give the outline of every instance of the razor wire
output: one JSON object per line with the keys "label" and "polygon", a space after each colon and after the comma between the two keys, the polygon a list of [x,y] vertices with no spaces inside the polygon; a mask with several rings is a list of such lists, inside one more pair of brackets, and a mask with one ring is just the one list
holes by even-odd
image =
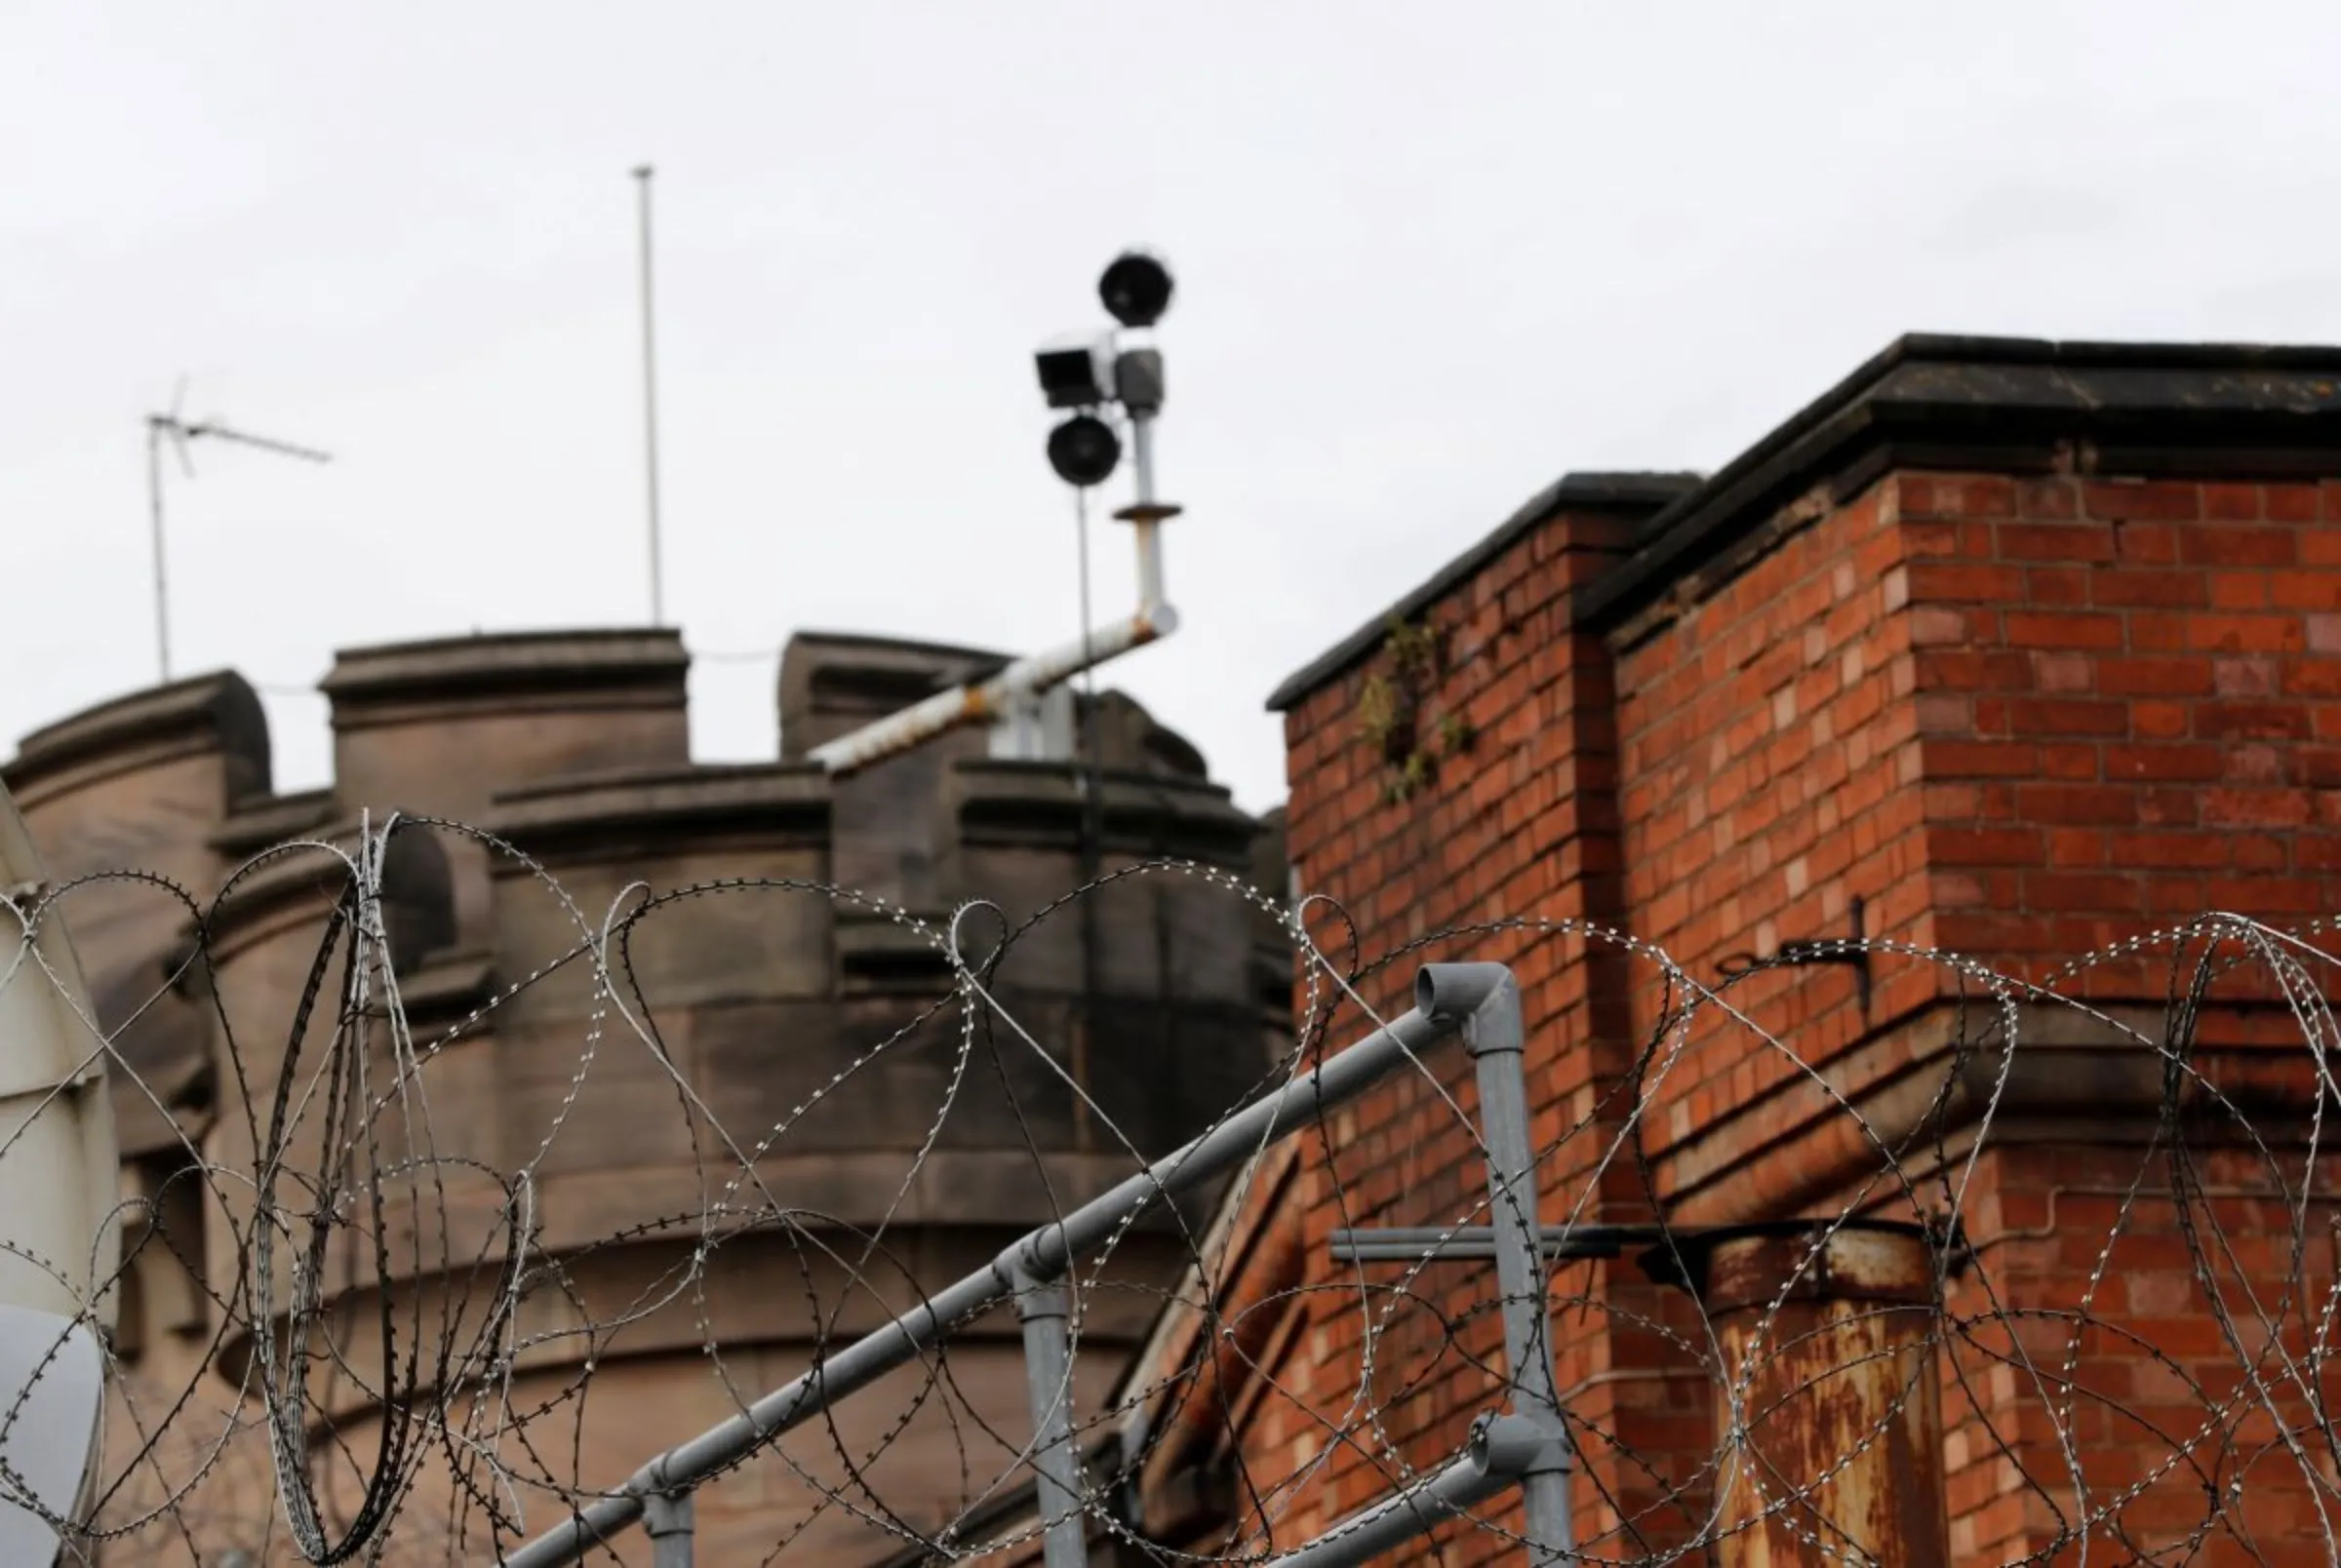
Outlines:
{"label": "razor wire", "polygon": [[[2341,1291],[2341,1216],[2323,1124],[2338,1046],[2327,931],[2214,913],[2024,974],[1904,942],[1845,939],[1697,973],[1626,932],[1525,912],[1366,952],[1350,913],[1320,897],[1293,909],[1223,870],[1183,861],[1131,864],[1026,913],[972,901],[940,921],[822,882],[740,876],[582,899],[544,864],[462,823],[396,818],[346,843],[296,842],[252,858],[207,902],[147,872],[88,877],[4,902],[29,934],[96,898],[153,900],[189,933],[151,994],[88,1023],[117,1105],[171,1129],[126,1163],[122,1262],[101,1279],[62,1259],[27,1259],[114,1312],[101,1467],[88,1505],[68,1518],[28,1498],[7,1458],[24,1394],[0,1411],[0,1498],[44,1514],[79,1562],[488,1564],[595,1505],[642,1463],[935,1298],[959,1243],[1043,1227],[1170,1151],[1113,1116],[1108,1086],[1144,1043],[1073,1029],[1018,972],[1051,921],[1152,883],[1208,887],[1228,914],[1270,916],[1295,955],[1292,1017],[1201,1137],[1399,1016],[1416,964],[1488,959],[1512,965],[1533,1005],[1569,974],[1576,1001],[1531,1019],[1528,1051],[1542,1307],[1575,1467],[1573,1562],[1647,1565],[1730,1560],[1758,1533],[1813,1562],[1893,1562],[1852,1482],[1917,1431],[1956,1562],[2341,1561],[2341,1455],[2327,1394]],[[690,1483],[708,1561],[1033,1563],[1073,1514],[1093,1560],[1268,1565],[1376,1528],[1375,1500],[1424,1508],[1516,1386],[1495,1266],[1470,1240],[1503,1226],[1467,1067],[1424,1054],[1368,1098],[1254,1149],[1201,1199],[1131,1216],[1067,1263],[1059,1447],[1037,1448],[1016,1330],[1001,1316],[948,1323],[896,1372]],[[393,849],[420,835],[499,863],[500,897],[534,899],[546,947],[448,1006],[416,1000],[461,952],[405,953]],[[1684,1149],[1726,1133],[1758,1150],[1795,1134],[1838,1150],[1823,1185],[1772,1204],[1800,1217],[1789,1262],[1726,1310],[1711,1300],[1714,1222],[1693,1217]],[[744,970],[730,987],[660,990],[676,951],[823,941],[840,912],[890,926],[932,956],[932,976],[868,998],[770,1000]],[[1791,970],[1857,962],[1867,995],[1913,974],[1945,1031],[1905,1072],[1855,1061],[1862,1030],[1825,1023]],[[1919,1238],[1906,1300],[1873,1292],[1818,1309],[1837,1240],[1890,1221]],[[1501,1559],[1525,1545],[1516,1498],[1491,1495],[1404,1525],[1445,1562]],[[2024,1104],[2046,1071],[2152,1089],[2113,1145]],[[298,885],[324,912],[275,936],[264,974],[219,921],[252,889]],[[147,1081],[135,1040],[165,1014],[200,1019],[208,1086]],[[712,1006],[767,1007],[768,1039],[721,1072],[696,1021]],[[957,1121],[979,1094],[995,1094],[1021,1148],[968,1145]],[[639,1530],[593,1545],[581,1561],[650,1563],[659,1544]],[[2219,1009],[2258,1031],[2243,1048],[2198,1034]],[[992,1215],[984,1188],[1020,1155],[1026,1175]],[[30,941],[8,985],[53,984]],[[787,1084],[785,1107],[751,1117],[766,1078]],[[525,1022],[529,1061],[499,1032]]]}

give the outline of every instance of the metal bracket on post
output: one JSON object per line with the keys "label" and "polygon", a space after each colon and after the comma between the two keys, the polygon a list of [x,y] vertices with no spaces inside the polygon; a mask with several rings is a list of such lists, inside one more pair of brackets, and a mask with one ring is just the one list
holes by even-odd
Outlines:
{"label": "metal bracket on post", "polygon": [[1508,967],[1491,963],[1426,964],[1417,974],[1416,1008],[1434,1020],[1457,1019],[1476,1068],[1482,1136],[1488,1170],[1490,1217],[1513,1408],[1544,1437],[1544,1451],[1525,1466],[1522,1480],[1530,1564],[1571,1561],[1576,1556],[1571,1514],[1572,1446],[1561,1406],[1540,1255],[1542,1246],[1525,1075],[1525,1023],[1519,988]]}
{"label": "metal bracket on post", "polygon": [[1857,894],[1848,901],[1849,934],[1844,938],[1801,938],[1781,942],[1769,959],[1747,951],[1730,955],[1719,961],[1716,972],[1729,980],[1768,964],[1789,967],[1835,965],[1853,968],[1857,1006],[1865,1020],[1870,1013],[1873,985],[1871,959],[1865,943],[1865,905]]}
{"label": "metal bracket on post", "polygon": [[685,1491],[655,1494],[644,1499],[644,1531],[652,1539],[654,1568],[693,1568],[694,1561],[695,1519],[694,1492]]}
{"label": "metal bracket on post", "polygon": [[1036,1473],[1036,1494],[1043,1525],[1045,1568],[1087,1568],[1087,1521],[1082,1503],[1083,1481],[1071,1427],[1071,1362],[1067,1293],[1061,1280],[1041,1278],[1020,1266],[1014,1272],[1015,1307],[1022,1328],[1029,1399],[1034,1427],[1032,1463]]}

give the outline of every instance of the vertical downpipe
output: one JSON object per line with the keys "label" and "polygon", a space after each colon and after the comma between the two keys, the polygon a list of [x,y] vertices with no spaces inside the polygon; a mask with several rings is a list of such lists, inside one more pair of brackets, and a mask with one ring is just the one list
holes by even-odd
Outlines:
{"label": "vertical downpipe", "polygon": [[[1731,1391],[1719,1391],[1718,1422],[1729,1449],[1718,1484],[1724,1487],[1720,1561],[1727,1568],[1763,1568],[1792,1562],[1947,1568],[1950,1560],[1935,1338],[1939,1293],[1933,1246],[1918,1227],[1876,1224],[1837,1228],[1813,1225],[1770,1226],[1713,1240],[1700,1297],[1726,1354]],[[1732,1390],[1748,1431],[1732,1433]]]}

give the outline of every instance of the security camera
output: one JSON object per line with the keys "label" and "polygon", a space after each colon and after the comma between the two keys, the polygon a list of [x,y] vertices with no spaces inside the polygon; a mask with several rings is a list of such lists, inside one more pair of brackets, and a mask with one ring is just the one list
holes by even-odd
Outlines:
{"label": "security camera", "polygon": [[1086,335],[1072,339],[1059,339],[1039,349],[1035,355],[1036,374],[1050,408],[1094,408],[1110,400],[1107,385],[1108,367],[1104,364],[1100,343]]}
{"label": "security camera", "polygon": [[1099,296],[1108,312],[1126,328],[1137,329],[1154,326],[1168,310],[1174,287],[1167,265],[1147,252],[1132,250],[1120,255],[1104,271],[1098,285]]}
{"label": "security camera", "polygon": [[1047,445],[1048,458],[1059,478],[1068,484],[1083,489],[1093,487],[1111,476],[1119,462],[1122,443],[1110,425],[1091,414],[1083,413],[1064,421],[1051,432]]}
{"label": "security camera", "polygon": [[1165,388],[1163,357],[1157,349],[1144,348],[1123,351],[1115,360],[1113,366],[1115,397],[1132,415],[1143,418],[1160,412],[1164,402]]}

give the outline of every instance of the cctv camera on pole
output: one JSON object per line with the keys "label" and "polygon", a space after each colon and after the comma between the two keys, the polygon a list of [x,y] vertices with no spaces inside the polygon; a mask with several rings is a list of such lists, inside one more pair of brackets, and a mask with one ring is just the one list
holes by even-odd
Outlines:
{"label": "cctv camera on pole", "polygon": [[1142,611],[1160,606],[1168,623],[1159,525],[1182,510],[1157,497],[1152,429],[1166,400],[1163,355],[1145,338],[1126,346],[1121,333],[1147,333],[1168,310],[1174,291],[1171,275],[1159,256],[1133,249],[1114,258],[1099,278],[1097,295],[1119,329],[1056,339],[1037,352],[1034,365],[1048,407],[1074,411],[1049,437],[1046,453],[1055,474],[1083,492],[1108,480],[1121,462],[1122,441],[1109,417],[1117,412],[1128,417],[1135,476],[1135,499],[1113,516],[1133,525],[1137,545]]}
{"label": "cctv camera on pole", "polygon": [[[1075,412],[1050,435],[1047,451],[1052,468],[1065,483],[1086,490],[1105,482],[1119,465],[1123,444],[1104,414],[1117,409],[1129,417],[1137,491],[1135,503],[1115,513],[1120,520],[1150,526],[1176,515],[1180,508],[1161,502],[1155,492],[1152,433],[1166,396],[1162,354],[1152,346],[1123,346],[1118,332],[1110,330],[1100,334],[1078,334],[1052,341],[1035,354],[1036,372],[1048,407]],[[1147,252],[1131,250],[1113,259],[1098,280],[1098,297],[1121,331],[1144,332],[1158,324],[1171,302],[1174,283],[1165,262]]]}

